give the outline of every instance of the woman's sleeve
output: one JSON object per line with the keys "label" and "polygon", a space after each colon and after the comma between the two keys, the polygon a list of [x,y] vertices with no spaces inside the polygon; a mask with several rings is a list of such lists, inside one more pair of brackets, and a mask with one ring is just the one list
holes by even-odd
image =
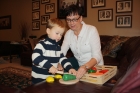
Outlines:
{"label": "woman's sleeve", "polygon": [[65,57],[69,48],[69,46],[70,40],[69,42],[70,38],[70,33],[67,31],[64,37],[63,44],[62,42],[61,50],[64,55]]}
{"label": "woman's sleeve", "polygon": [[91,29],[95,31],[91,31],[90,36],[90,42],[92,54],[92,57],[96,59],[97,63],[99,63],[100,62],[102,58],[101,49],[100,38],[97,30],[95,26],[94,29]]}

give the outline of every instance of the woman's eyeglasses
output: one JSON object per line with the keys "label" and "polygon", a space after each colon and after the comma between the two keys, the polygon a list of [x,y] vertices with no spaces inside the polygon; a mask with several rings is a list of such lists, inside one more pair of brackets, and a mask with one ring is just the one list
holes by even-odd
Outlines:
{"label": "woman's eyeglasses", "polygon": [[66,19],[66,20],[68,23],[73,22],[77,22],[81,16],[80,16],[76,19],[77,18],[73,19]]}

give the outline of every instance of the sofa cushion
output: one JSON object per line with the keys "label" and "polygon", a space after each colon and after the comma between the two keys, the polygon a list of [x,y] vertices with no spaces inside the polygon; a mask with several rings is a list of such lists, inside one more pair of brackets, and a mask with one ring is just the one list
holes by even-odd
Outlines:
{"label": "sofa cushion", "polygon": [[115,58],[117,55],[117,51],[121,49],[122,44],[130,38],[128,37],[127,37],[113,36],[115,37],[109,42],[107,44],[102,51],[103,56],[109,56]]}
{"label": "sofa cushion", "polygon": [[104,35],[100,35],[101,47],[101,49],[102,51],[109,41],[110,42],[114,37],[115,36]]}

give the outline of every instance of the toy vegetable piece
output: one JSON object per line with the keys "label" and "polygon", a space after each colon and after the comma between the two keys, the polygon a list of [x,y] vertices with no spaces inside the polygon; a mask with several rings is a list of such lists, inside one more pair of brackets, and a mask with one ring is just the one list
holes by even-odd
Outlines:
{"label": "toy vegetable piece", "polygon": [[92,70],[98,71],[97,70],[95,67],[92,67]]}
{"label": "toy vegetable piece", "polygon": [[53,83],[54,82],[54,78],[52,76],[48,76],[46,79],[47,82],[49,83]]}
{"label": "toy vegetable piece", "polygon": [[89,73],[96,73],[97,69],[94,67],[91,68],[93,69],[89,69],[88,72]]}
{"label": "toy vegetable piece", "polygon": [[76,76],[71,74],[64,74],[62,78],[64,81],[75,80],[76,78]]}
{"label": "toy vegetable piece", "polygon": [[105,69],[100,71],[99,72],[99,73],[103,73],[103,74],[107,72],[109,70]]}
{"label": "toy vegetable piece", "polygon": [[89,68],[88,73],[95,73],[97,71],[90,69]]}

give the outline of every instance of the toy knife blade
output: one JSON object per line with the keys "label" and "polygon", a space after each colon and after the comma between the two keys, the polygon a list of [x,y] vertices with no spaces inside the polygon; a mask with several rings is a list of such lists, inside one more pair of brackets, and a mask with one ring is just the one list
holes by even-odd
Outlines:
{"label": "toy knife blade", "polygon": [[56,73],[60,74],[64,74],[64,72],[62,71],[57,71]]}

